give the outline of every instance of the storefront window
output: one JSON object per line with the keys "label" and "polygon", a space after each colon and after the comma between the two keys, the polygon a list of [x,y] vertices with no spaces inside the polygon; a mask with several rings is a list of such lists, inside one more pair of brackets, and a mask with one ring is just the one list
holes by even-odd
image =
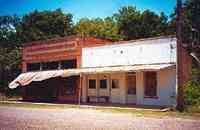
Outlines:
{"label": "storefront window", "polygon": [[27,66],[27,71],[39,71],[40,69],[40,63],[28,63]]}
{"label": "storefront window", "polygon": [[112,79],[112,89],[115,89],[119,88],[119,80],[117,79]]}
{"label": "storefront window", "polygon": [[46,62],[42,63],[42,70],[54,70],[58,69],[59,62]]}
{"label": "storefront window", "polygon": [[89,89],[96,89],[96,80],[94,79],[89,79]]}
{"label": "storefront window", "polygon": [[69,60],[61,61],[61,69],[67,69],[72,68],[76,68],[76,60],[75,59],[73,60]]}
{"label": "storefront window", "polygon": [[107,80],[106,79],[102,79],[101,81],[100,79],[100,88],[102,89],[106,89],[107,87]]}

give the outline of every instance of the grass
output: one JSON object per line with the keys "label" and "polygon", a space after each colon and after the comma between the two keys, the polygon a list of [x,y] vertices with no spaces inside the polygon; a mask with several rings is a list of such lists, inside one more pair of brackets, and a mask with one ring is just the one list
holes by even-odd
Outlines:
{"label": "grass", "polygon": [[10,102],[0,102],[0,106],[11,107],[17,107],[26,108],[41,109],[61,109],[74,108],[78,108],[78,107],[77,105],[63,104],[50,104],[34,103],[30,103],[24,102],[20,103]]}
{"label": "grass", "polygon": [[158,111],[145,110],[141,109],[137,110],[138,109],[129,109],[131,110],[123,109],[112,109],[102,108],[98,109],[98,108],[96,109],[104,112],[124,113],[128,113],[134,115],[132,116],[147,117],[153,117],[157,118],[170,117],[185,118],[200,119],[200,113],[192,112],[187,111],[181,112],[175,110],[165,111],[166,112]]}
{"label": "grass", "polygon": [[78,105],[64,104],[52,104],[28,103],[24,102],[20,103],[10,102],[0,102],[0,106],[11,107],[27,108],[32,109],[73,109],[82,109],[91,110],[95,110],[99,112],[117,113],[126,114],[130,114],[134,116],[145,117],[152,117],[159,118],[168,117],[172,117],[185,118],[200,119],[200,111],[192,111],[188,109],[188,110],[184,112],[172,111],[168,111],[164,112],[160,111],[156,111],[141,109],[131,109],[115,108],[99,107],[83,107]]}

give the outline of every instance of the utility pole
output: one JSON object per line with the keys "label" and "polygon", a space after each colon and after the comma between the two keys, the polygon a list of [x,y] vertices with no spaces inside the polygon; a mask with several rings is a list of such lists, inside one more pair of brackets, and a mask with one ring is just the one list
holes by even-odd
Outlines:
{"label": "utility pole", "polygon": [[177,85],[178,89],[176,90],[178,90],[177,101],[177,109],[181,111],[183,111],[184,107],[184,92],[183,75],[183,66],[182,57],[183,59],[182,54],[182,22],[183,24],[182,15],[182,0],[177,0],[177,7],[176,11],[177,15],[176,24],[176,30],[177,46],[177,62],[176,66],[177,76]]}

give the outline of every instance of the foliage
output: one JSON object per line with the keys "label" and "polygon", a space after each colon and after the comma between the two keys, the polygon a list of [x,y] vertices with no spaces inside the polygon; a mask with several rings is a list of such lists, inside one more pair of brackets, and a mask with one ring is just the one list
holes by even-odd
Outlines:
{"label": "foliage", "polygon": [[159,15],[149,10],[145,10],[144,12],[141,12],[136,9],[136,7],[130,6],[125,6],[118,10],[119,11],[112,16],[113,17],[108,17],[104,19],[99,18],[93,19],[82,18],[74,27],[75,34],[87,36],[92,36],[113,40],[126,40],[133,39],[150,37],[155,36],[167,35],[174,34],[175,29],[172,28],[174,28],[173,24],[169,22],[167,17],[163,12]]}
{"label": "foliage", "polygon": [[20,52],[20,41],[16,34],[16,32],[15,27],[19,25],[20,23],[20,19],[16,16],[1,16],[0,19],[0,91],[5,91],[7,87],[8,81],[12,79],[14,75],[10,75],[13,74],[19,69],[18,67],[21,61],[20,58],[21,57]]}
{"label": "foliage", "polygon": [[86,36],[92,36],[105,39],[113,40],[113,41],[117,40],[121,40],[122,38],[123,37],[119,34],[119,30],[116,22],[112,17],[108,17],[104,19],[97,18],[95,19],[82,18],[74,27],[74,31],[77,35]]}
{"label": "foliage", "polygon": [[196,54],[199,58],[200,56],[200,25],[199,27],[200,19],[200,1],[198,0],[186,0],[186,2],[184,4],[183,21],[183,34],[182,32],[183,39],[185,44],[187,44],[187,49],[191,52],[197,53]]}
{"label": "foliage", "polygon": [[185,87],[186,87],[185,90],[185,99],[184,97],[185,101],[185,105],[190,105],[199,106],[200,104],[200,86],[199,82],[192,80],[194,81],[189,81]]}
{"label": "foliage", "polygon": [[164,35],[173,34],[173,32],[169,32],[168,29],[168,19],[166,15],[163,12],[159,15],[149,10],[146,10],[143,12],[142,13],[135,8],[137,7],[130,6],[126,6],[128,7],[123,7],[120,9],[119,9],[118,13],[114,14],[114,16],[118,24],[119,28],[120,34],[123,34],[126,38],[127,39],[133,39],[149,37],[156,36]]}
{"label": "foliage", "polygon": [[52,38],[57,37],[66,36],[71,34],[72,32],[72,14],[64,14],[61,9],[58,9],[54,11],[42,11],[40,12],[36,10],[27,15],[24,16],[20,25],[16,29],[19,36],[22,40],[24,42],[28,42],[38,40],[43,40]]}
{"label": "foliage", "polygon": [[139,35],[138,30],[140,30],[140,13],[135,7],[129,6],[127,7],[123,7],[117,12],[119,13],[114,14],[114,16],[117,22],[119,27],[120,33],[126,36],[126,39],[139,38]]}
{"label": "foliage", "polygon": [[[200,55],[200,25],[199,27],[200,19],[200,1],[198,0],[186,0],[183,7],[184,7],[183,14],[183,31],[182,33],[183,41],[185,44],[188,51],[194,53],[199,59]],[[191,81],[186,85],[185,96],[185,104],[190,106],[191,105],[199,107],[200,105],[200,68],[199,70],[200,64],[195,61],[193,63],[192,76]]]}

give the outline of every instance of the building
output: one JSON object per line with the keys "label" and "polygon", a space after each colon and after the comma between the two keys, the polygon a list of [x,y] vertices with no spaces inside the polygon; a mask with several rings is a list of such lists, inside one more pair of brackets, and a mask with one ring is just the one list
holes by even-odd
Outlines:
{"label": "building", "polygon": [[[152,105],[163,106],[169,106],[176,105],[177,90],[176,81],[176,39],[172,37],[162,37],[142,39],[130,41],[113,42],[91,38],[79,38],[66,39],[46,44],[29,44],[23,48],[23,71],[26,72],[18,76],[9,86],[10,88],[14,88],[18,86],[25,86],[24,99],[34,99],[40,97],[39,99],[46,99],[58,101],[75,102],[79,100],[84,103],[91,102],[101,102],[125,104]],[[188,81],[189,77],[191,61],[190,57],[184,49],[182,49],[183,60],[185,64],[184,69],[184,81]]]}

